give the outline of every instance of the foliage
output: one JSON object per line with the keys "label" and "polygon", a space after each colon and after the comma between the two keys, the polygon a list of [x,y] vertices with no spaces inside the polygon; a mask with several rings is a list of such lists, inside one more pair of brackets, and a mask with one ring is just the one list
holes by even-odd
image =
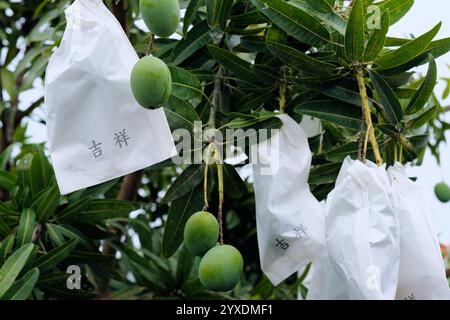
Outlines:
{"label": "foliage", "polygon": [[[154,39],[150,51],[169,65],[173,80],[173,90],[165,110],[172,129],[183,128],[194,131],[194,122],[199,120],[217,130],[236,128],[275,129],[282,125],[276,116],[279,111],[285,112],[300,122],[312,116],[321,120],[321,133],[310,138],[310,146],[314,154],[310,183],[314,196],[323,200],[333,187],[342,161],[347,155],[385,162],[390,166],[394,161],[418,163],[427,147],[435,148],[428,138],[442,126],[436,123],[444,110],[432,96],[437,74],[435,59],[450,50],[450,38],[435,40],[440,24],[424,34],[413,39],[394,38],[388,36],[389,27],[403,17],[413,5],[414,0],[354,0],[350,5],[340,0],[195,0],[179,2],[185,13],[178,37]],[[302,283],[306,275],[292,277],[276,288],[263,276],[259,266],[255,224],[254,199],[251,182],[241,178],[243,164],[224,166],[224,215],[225,241],[237,247],[244,257],[245,273],[239,286],[226,294],[213,294],[202,289],[197,276],[198,262],[182,247],[182,231],[188,216],[204,207],[203,191],[204,165],[175,165],[170,160],[145,170],[135,189],[127,190],[130,197],[122,198],[127,178],[77,192],[66,197],[59,196],[54,176],[41,146],[27,145],[22,120],[43,103],[41,97],[24,111],[19,107],[21,95],[42,77],[49,56],[59,41],[65,24],[62,14],[70,1],[0,1],[0,22],[6,27],[0,29],[1,75],[2,150],[0,180],[3,201],[0,207],[0,298],[59,298],[64,297],[126,299],[165,298],[220,298],[295,299],[298,288],[304,297],[307,289]],[[136,50],[141,56],[145,55],[152,37],[139,26],[139,0],[105,1],[122,24]],[[211,209],[219,207],[217,167],[210,164],[206,191]],[[81,265],[83,272],[83,290],[67,290],[65,268],[71,264]],[[373,3],[381,9],[380,28],[370,28],[368,23],[373,14],[369,9]],[[413,76],[413,68],[428,63],[428,73],[419,83]],[[206,139],[201,143],[206,149],[211,141]],[[223,141],[227,147],[236,142]]]}

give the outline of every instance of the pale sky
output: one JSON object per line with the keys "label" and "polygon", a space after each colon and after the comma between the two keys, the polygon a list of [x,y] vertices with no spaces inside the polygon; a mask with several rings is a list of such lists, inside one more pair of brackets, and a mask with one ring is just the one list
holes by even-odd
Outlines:
{"label": "pale sky", "polygon": [[[442,168],[438,167],[436,162],[432,156],[428,153],[422,167],[412,168],[409,171],[410,175],[418,177],[418,183],[422,185],[427,192],[427,196],[431,202],[436,224],[438,234],[441,241],[446,243],[450,243],[450,204],[441,204],[436,198],[433,191],[435,184],[443,180],[450,184],[450,145],[442,147],[441,153],[442,157]],[[410,13],[406,16],[391,29],[390,36],[395,36],[404,37],[410,34],[419,35],[429,30],[441,20],[443,25],[439,34],[438,38],[450,37],[450,0],[415,0],[415,4]],[[31,141],[38,143],[45,141],[46,134],[44,126],[29,120],[29,129],[28,134],[31,135]],[[450,77],[450,70],[447,66],[450,62],[450,53],[438,59],[439,77]],[[30,91],[24,95],[22,102],[25,108],[33,99],[44,88],[38,83],[36,92]],[[440,97],[442,93],[444,85],[442,82],[437,85],[436,91]],[[33,116],[42,115],[42,110],[38,110]],[[420,72],[426,72],[426,67],[420,69]],[[450,99],[442,103],[450,105]],[[450,142],[450,132],[447,135]],[[447,117],[450,122],[450,114]]]}
{"label": "pale sky", "polygon": [[[434,194],[434,186],[443,180],[450,184],[450,145],[441,146],[441,167],[438,167],[437,163],[431,153],[427,152],[424,163],[421,167],[412,168],[408,171],[413,176],[418,176],[418,183],[424,187],[431,202],[436,224],[436,228],[441,241],[446,243],[450,243],[450,203],[443,204],[438,201]],[[441,38],[450,37],[450,0],[415,0],[414,6],[408,14],[403,19],[393,26],[389,35],[394,36],[407,36],[412,33],[417,36],[429,30],[441,20],[443,24],[437,38]],[[446,54],[437,60],[439,73],[437,77],[450,77],[450,70],[446,64],[450,64],[450,54]],[[445,87],[444,81],[440,81],[435,90],[440,98]],[[443,101],[443,105],[450,105],[450,99]],[[427,66],[420,68],[420,72],[425,73]],[[450,143],[450,133],[447,133],[447,138]],[[447,114],[447,121],[450,121],[450,114]]]}

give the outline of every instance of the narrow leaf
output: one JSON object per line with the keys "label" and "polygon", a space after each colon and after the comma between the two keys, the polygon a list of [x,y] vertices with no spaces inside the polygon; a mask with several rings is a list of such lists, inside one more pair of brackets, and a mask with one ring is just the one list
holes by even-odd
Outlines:
{"label": "narrow leaf", "polygon": [[200,165],[191,165],[185,169],[175,181],[171,185],[161,202],[162,203],[167,203],[177,199],[183,196],[196,187],[203,180],[205,164]]}
{"label": "narrow leaf", "polygon": [[375,60],[375,64],[379,66],[381,70],[382,69],[388,69],[396,67],[406,63],[412,60],[417,57],[425,50],[441,28],[442,23],[438,23],[433,29],[419,37],[403,45],[399,48],[383,55]]}
{"label": "narrow leaf", "polygon": [[288,64],[299,70],[308,72],[314,74],[325,74],[332,73],[336,68],[335,66],[329,63],[321,61],[317,59],[311,57],[291,47],[273,42],[266,42],[267,47],[272,54],[277,57],[284,63]]}
{"label": "narrow leaf", "polygon": [[365,17],[364,13],[363,0],[354,0],[352,8],[347,26],[345,37],[345,50],[347,58],[349,62],[361,61],[362,55],[364,51],[365,40],[364,39],[364,29]]}
{"label": "narrow leaf", "polygon": [[35,212],[31,209],[25,209],[21,215],[21,216],[17,233],[17,237],[18,245],[22,246],[28,243],[31,243],[33,234],[36,224],[36,216]]}
{"label": "narrow leaf", "polygon": [[5,262],[0,270],[0,299],[8,291],[13,284],[16,278],[24,267],[34,248],[34,244],[28,244],[21,247],[12,254]]}
{"label": "narrow leaf", "polygon": [[237,56],[233,53],[229,51],[215,46],[209,45],[208,49],[210,53],[216,61],[226,68],[231,71],[237,76],[238,76],[243,80],[255,83],[262,81],[253,71],[249,62],[245,61]]}
{"label": "narrow leaf", "polygon": [[67,257],[76,246],[77,244],[77,239],[72,239],[45,254],[36,259],[31,268],[39,268],[40,272],[44,272],[49,270],[53,268]]}
{"label": "narrow leaf", "polygon": [[207,16],[208,25],[212,28],[219,27],[223,30],[226,26],[226,22],[230,14],[232,5],[233,5],[233,0],[205,0]]}
{"label": "narrow leaf", "polygon": [[399,124],[403,117],[403,113],[401,105],[393,90],[385,80],[377,73],[373,71],[369,71],[370,75],[374,88],[377,93],[381,103],[385,112],[385,119],[388,123]]}
{"label": "narrow leaf", "polygon": [[57,185],[53,185],[55,186],[50,187],[44,192],[39,195],[33,202],[30,207],[33,208],[36,214],[36,221],[40,222],[44,221],[53,214],[60,201],[61,196]]}
{"label": "narrow leaf", "polygon": [[326,28],[318,20],[299,8],[287,2],[280,0],[251,0],[258,10],[270,19],[275,24],[299,41],[314,46],[320,46],[330,40],[330,34]]}
{"label": "narrow leaf", "polygon": [[201,210],[203,206],[203,193],[201,187],[196,187],[183,197],[172,202],[171,207],[170,205],[168,216],[165,227],[162,246],[162,255],[167,258],[173,255],[179,247],[183,241],[184,227],[189,217],[196,212]]}
{"label": "narrow leaf", "polygon": [[359,130],[361,126],[361,117],[362,119],[361,108],[338,101],[332,100],[325,100],[323,101],[315,101],[307,102],[296,107],[295,113],[307,115],[337,124],[344,127]]}
{"label": "narrow leaf", "polygon": [[417,91],[414,96],[410,101],[407,107],[405,112],[408,114],[412,114],[416,112],[422,108],[427,102],[431,96],[435,87],[437,79],[437,66],[433,56],[429,55],[429,68],[426,76],[423,82]]}
{"label": "narrow leaf", "polygon": [[164,109],[169,124],[172,131],[179,129],[185,129],[191,131],[193,130],[195,121],[200,121],[200,118],[196,111],[190,103],[186,101],[175,96],[171,96],[168,101]]}
{"label": "narrow leaf", "polygon": [[26,300],[31,294],[33,289],[37,282],[40,273],[38,269],[34,268],[25,274],[22,278],[15,282],[13,286],[8,290],[2,298],[2,300]]}
{"label": "narrow leaf", "polygon": [[383,13],[381,20],[381,27],[374,29],[369,39],[366,47],[364,53],[364,61],[371,61],[377,58],[380,53],[385,46],[387,31],[388,33],[390,22],[390,17],[389,10]]}
{"label": "narrow leaf", "polygon": [[437,106],[433,106],[433,107],[426,111],[422,114],[413,120],[410,125],[411,128],[415,129],[419,128],[423,126],[435,118],[437,111]]}
{"label": "narrow leaf", "polygon": [[200,82],[195,75],[184,69],[177,67],[173,66],[169,66],[172,78],[172,95],[185,100],[194,99],[202,96],[202,88]]}

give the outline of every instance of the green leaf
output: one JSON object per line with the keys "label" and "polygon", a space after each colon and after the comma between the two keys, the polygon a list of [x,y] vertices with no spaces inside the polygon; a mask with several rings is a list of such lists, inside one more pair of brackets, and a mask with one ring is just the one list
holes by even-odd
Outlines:
{"label": "green leaf", "polygon": [[65,241],[64,237],[62,235],[55,227],[54,229],[54,225],[48,223],[46,224],[48,235],[51,241],[57,246],[62,245]]}
{"label": "green leaf", "polygon": [[54,185],[46,189],[35,198],[30,207],[33,208],[36,214],[36,221],[41,222],[46,221],[55,211],[60,201],[61,197],[58,186]]}
{"label": "green leaf", "polygon": [[312,170],[311,171],[309,179],[309,184],[314,185],[321,185],[331,183],[335,183],[337,177],[340,169],[342,165],[341,163],[329,163],[331,164],[327,164],[316,167]]}
{"label": "green leaf", "polygon": [[413,120],[411,121],[410,126],[411,128],[415,129],[419,128],[428,123],[435,118],[438,108],[437,106],[434,106],[428,110],[424,112],[419,116]]}
{"label": "green leaf", "polygon": [[17,176],[9,172],[5,171],[0,171],[0,187],[6,189],[4,190],[10,191],[15,188],[17,181]]}
{"label": "green leaf", "polygon": [[184,227],[189,217],[196,212],[201,210],[203,206],[203,196],[202,187],[200,186],[193,189],[186,195],[172,202],[171,206],[170,206],[163,237],[162,248],[162,255],[167,258],[173,255],[179,247],[183,241]]}
{"label": "green leaf", "polygon": [[321,12],[325,12],[332,13],[333,11],[334,0],[305,0],[308,4],[316,10]]}
{"label": "green leaf", "polygon": [[60,225],[47,223],[46,225],[49,232],[52,232],[57,235],[56,244],[59,245],[63,244],[65,237],[69,239],[75,239],[78,241],[78,245],[84,246],[86,248],[91,249],[93,246],[90,244],[91,240],[85,235],[75,228],[69,225]]}
{"label": "green leaf", "polygon": [[43,152],[42,148],[40,148],[39,152],[34,155],[32,161],[30,168],[30,181],[32,194],[35,195],[40,191],[44,189],[49,186],[50,182],[50,176],[51,168],[48,162],[47,158]]}
{"label": "green leaf", "polygon": [[[86,197],[97,198],[104,195],[105,194],[115,186],[116,186],[119,181],[119,179],[113,179],[111,180],[103,183],[86,189],[86,190],[82,191],[80,195],[82,197]],[[74,195],[76,194],[75,192]]]}
{"label": "green leaf", "polygon": [[379,66],[381,70],[382,69],[388,69],[400,66],[412,60],[420,55],[429,45],[440,29],[442,24],[443,23],[438,23],[433,29],[419,37],[403,45],[399,48],[383,55],[375,60],[375,64]]}
{"label": "green leaf", "polygon": [[11,73],[6,67],[4,68],[0,68],[0,83],[2,83],[2,89],[5,89],[9,96],[13,98],[14,98],[16,93],[15,90],[15,85],[13,75],[12,71]]}
{"label": "green leaf", "polygon": [[371,61],[377,58],[385,45],[387,32],[388,32],[390,23],[390,15],[389,10],[383,13],[381,20],[381,27],[374,29],[370,36],[364,52],[364,61]]}
{"label": "green leaf", "polygon": [[210,29],[206,21],[204,20],[193,27],[187,34],[185,38],[178,42],[172,52],[173,65],[179,65],[195,53],[202,48],[208,43],[212,41],[210,34]]}
{"label": "green leaf", "polygon": [[332,122],[341,126],[353,129],[360,130],[362,114],[361,113],[361,108],[335,100],[325,100],[321,101],[315,101],[307,102],[296,107],[295,109],[295,113],[312,116],[322,120]]}
{"label": "green leaf", "polygon": [[333,11],[334,12],[327,12],[318,10],[313,7],[318,5],[312,4],[319,1],[314,0],[308,0],[308,2],[304,0],[291,0],[292,4],[298,7],[307,13],[313,16],[318,19],[324,24],[332,28],[337,31],[340,35],[344,36],[346,30],[347,22],[342,16],[337,14]]}
{"label": "green leaf", "polygon": [[232,199],[238,199],[244,195],[248,190],[247,186],[233,166],[224,163],[223,168],[224,185],[225,189],[224,192],[226,196]]}
{"label": "green leaf", "polygon": [[10,144],[9,146],[4,149],[4,150],[0,155],[0,170],[1,170],[5,171],[9,162],[11,159],[11,155],[13,151],[16,146],[15,144]]}
{"label": "green leaf", "polygon": [[18,185],[23,188],[28,188],[29,186],[30,169],[33,157],[33,154],[29,153],[28,153],[18,160],[16,168],[16,172],[18,177]]}
{"label": "green leaf", "polygon": [[194,263],[194,258],[184,245],[182,245],[179,251],[177,262],[176,279],[175,279],[177,287],[181,287],[187,279],[188,279],[193,267]]}
{"label": "green leaf", "polygon": [[15,282],[13,286],[8,290],[2,298],[2,300],[24,300],[28,299],[37,282],[40,273],[38,269],[34,268],[25,274],[22,278]]}
{"label": "green leaf", "polygon": [[362,55],[363,55],[365,42],[364,35],[365,16],[364,13],[363,0],[354,0],[352,8],[347,26],[345,37],[345,49],[347,60],[351,63],[357,61],[361,61]]}
{"label": "green leaf", "polygon": [[416,112],[422,108],[427,102],[431,96],[435,87],[437,79],[437,66],[433,56],[429,55],[429,68],[426,77],[414,96],[410,101],[405,111],[408,115]]}
{"label": "green leaf", "polygon": [[0,244],[0,265],[4,265],[3,264],[6,260],[7,257],[10,253],[13,248],[15,239],[15,236],[12,234],[8,235],[10,236],[5,237],[1,243]]}
{"label": "green leaf", "polygon": [[370,76],[375,90],[377,93],[381,103],[385,112],[385,120],[389,123],[395,124],[399,124],[403,117],[403,113],[401,105],[393,90],[385,80],[377,73],[373,71],[369,71]]}
{"label": "green leaf", "polygon": [[12,233],[13,232],[9,225],[5,222],[1,215],[0,216],[0,234],[2,237],[6,237]]}
{"label": "green leaf", "polygon": [[388,9],[390,12],[391,17],[390,21],[390,25],[392,25],[399,21],[412,7],[414,4],[414,0],[386,0],[375,4],[380,8],[381,12],[383,12]]}
{"label": "green leaf", "polygon": [[183,20],[183,34],[185,37],[187,33],[190,25],[191,25],[193,20],[194,20],[199,8],[203,5],[204,5],[205,1],[203,0],[199,0],[195,1],[190,1],[185,13]]}
{"label": "green leaf", "polygon": [[167,203],[177,199],[185,195],[190,191],[196,187],[203,180],[204,176],[205,163],[201,165],[191,165],[185,169],[175,181],[171,185],[161,202],[162,203]]}
{"label": "green leaf", "polygon": [[74,216],[78,214],[91,200],[91,197],[87,196],[89,197],[84,197],[80,199],[75,202],[70,204],[63,210],[56,215],[58,219],[70,219]]}
{"label": "green leaf", "polygon": [[192,99],[198,98],[202,96],[202,88],[200,82],[195,75],[181,68],[173,66],[169,66],[172,78],[172,92],[171,94],[181,99],[187,100]]}
{"label": "green leaf", "polygon": [[186,101],[175,96],[171,96],[168,101],[164,109],[169,124],[172,131],[179,129],[185,129],[191,131],[193,130],[195,121],[200,121],[200,118],[196,111],[190,103]]}
{"label": "green leaf", "polygon": [[213,58],[220,64],[232,72],[241,79],[249,82],[258,83],[262,80],[256,75],[252,69],[252,64],[240,58],[233,53],[229,51],[212,45],[208,45],[208,49]]}
{"label": "green leaf", "polygon": [[274,23],[290,35],[299,41],[314,46],[320,46],[330,40],[330,34],[326,28],[318,20],[299,8],[287,2],[280,0],[251,0],[258,10],[270,19]]}
{"label": "green leaf", "polygon": [[33,235],[34,230],[36,225],[36,216],[35,212],[31,209],[26,209],[22,212],[17,233],[17,241],[19,246],[22,246],[28,243],[31,243]]}
{"label": "green leaf", "polygon": [[80,223],[98,223],[103,222],[110,219],[126,217],[133,211],[139,209],[139,206],[131,202],[127,201],[104,199],[106,200],[101,199],[99,200],[92,200],[85,206],[83,208],[79,214],[72,217],[71,216],[71,220],[74,220]]}
{"label": "green leaf", "polygon": [[231,21],[231,23],[245,26],[252,25],[261,24],[267,21],[265,17],[260,14],[258,10],[254,9],[250,10],[243,13],[239,13],[230,17]]}
{"label": "green leaf", "polygon": [[73,250],[69,255],[67,258],[67,262],[77,264],[81,263],[88,264],[96,264],[109,263],[114,260],[114,255],[110,254],[105,254],[98,252],[90,252],[78,250]]}
{"label": "green leaf", "polygon": [[[135,286],[125,285],[124,287],[110,294],[109,293],[108,299],[113,300],[135,300],[139,299],[140,294],[145,293],[143,292],[147,289],[146,288]],[[192,1],[189,3],[195,3],[201,1]]]}
{"label": "green leaf", "polygon": [[226,26],[226,22],[230,14],[233,3],[233,0],[205,0],[207,17],[207,22],[211,28],[219,27],[223,30]]}
{"label": "green leaf", "polygon": [[55,248],[41,256],[36,259],[31,268],[38,268],[41,273],[50,270],[56,266],[66,258],[77,245],[77,239],[72,239]]}
{"label": "green leaf", "polygon": [[0,270],[0,299],[8,291],[13,284],[16,278],[24,267],[34,248],[34,244],[28,244],[21,247],[12,254],[5,262]]}
{"label": "green leaf", "polygon": [[284,63],[290,65],[299,70],[308,72],[314,74],[326,74],[331,73],[337,69],[333,64],[321,61],[288,46],[273,42],[269,41],[266,45],[271,53],[278,58]]}

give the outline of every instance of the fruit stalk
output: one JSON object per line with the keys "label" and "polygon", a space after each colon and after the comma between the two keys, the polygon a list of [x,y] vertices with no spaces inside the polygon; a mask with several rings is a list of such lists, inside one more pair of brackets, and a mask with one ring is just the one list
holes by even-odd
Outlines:
{"label": "fruit stalk", "polygon": [[285,112],[286,98],[286,85],[284,82],[280,85],[279,94],[280,95],[279,106],[280,112],[283,113]]}
{"label": "fruit stalk", "polygon": [[204,176],[204,204],[203,211],[207,211],[209,207],[208,196],[208,171],[209,167],[208,163],[205,163]]}
{"label": "fruit stalk", "polygon": [[224,192],[224,186],[223,169],[223,165],[222,160],[219,152],[216,148],[215,155],[216,162],[218,177],[218,190],[219,194],[218,215],[219,226],[220,236],[219,241],[222,246],[224,244],[223,233],[223,214]]}
{"label": "fruit stalk", "polygon": [[369,140],[370,140],[374,153],[376,162],[379,167],[383,164],[383,160],[380,153],[378,144],[376,138],[371,116],[371,111],[369,105],[369,100],[366,89],[364,79],[363,72],[360,68],[356,70],[355,76],[358,83],[359,90],[360,94],[362,107],[366,124],[366,134],[364,146],[363,159],[365,160],[367,149],[367,145]]}
{"label": "fruit stalk", "polygon": [[151,55],[153,48],[155,40],[155,38],[153,33],[150,33],[150,37],[148,47],[146,53],[147,56]]}

